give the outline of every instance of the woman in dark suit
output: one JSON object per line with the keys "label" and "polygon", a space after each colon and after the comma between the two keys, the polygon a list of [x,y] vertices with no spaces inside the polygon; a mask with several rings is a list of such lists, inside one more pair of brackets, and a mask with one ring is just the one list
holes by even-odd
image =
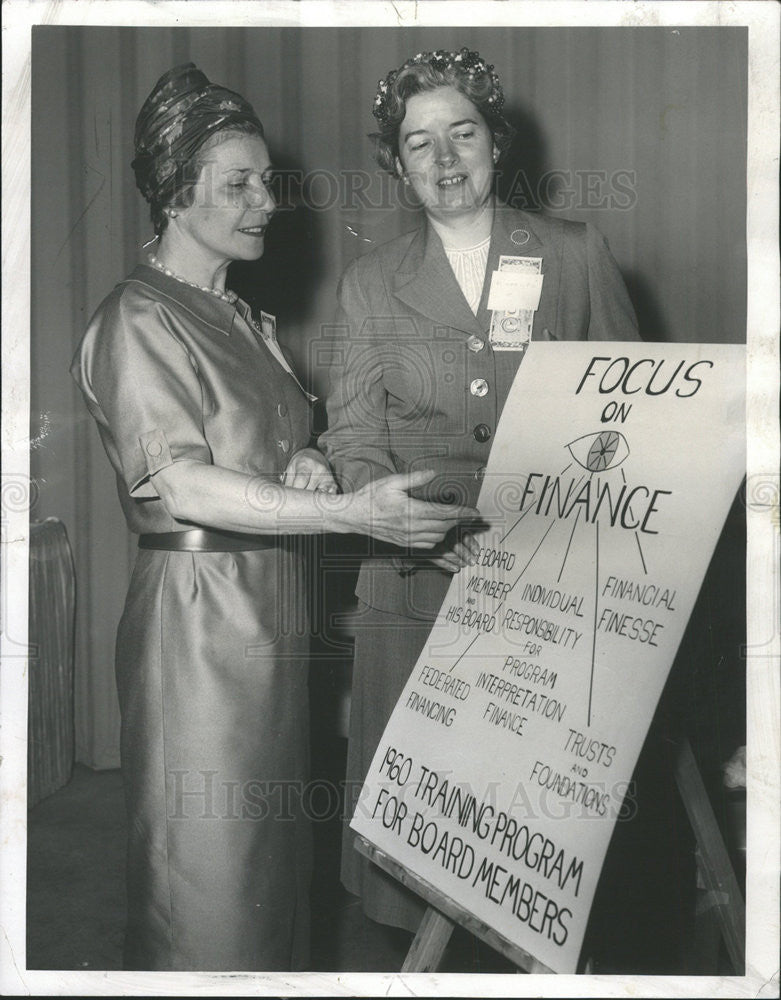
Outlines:
{"label": "woman in dark suit", "polygon": [[[421,493],[428,498],[457,499],[474,506],[502,408],[529,340],[635,340],[638,336],[635,316],[620,274],[602,236],[590,225],[528,214],[497,203],[493,192],[494,168],[513,137],[511,127],[501,114],[503,94],[496,74],[475,51],[420,53],[381,80],[372,111],[380,126],[376,137],[379,163],[413,191],[424,211],[424,226],[384,244],[351,263],[341,281],[336,326],[344,331],[344,342],[336,344],[328,403],[329,429],[321,440],[345,492],[395,473],[433,467],[438,474]],[[392,709],[420,653],[452,577],[469,560],[474,541],[464,535],[450,539],[422,561],[400,556],[365,560],[360,574],[347,779],[355,800]],[[348,889],[362,898],[363,911],[376,921],[416,931],[424,909],[422,901],[355,852],[352,833],[345,826],[341,878]],[[542,276],[539,305],[501,312],[488,310],[488,299],[493,273],[508,266]]]}

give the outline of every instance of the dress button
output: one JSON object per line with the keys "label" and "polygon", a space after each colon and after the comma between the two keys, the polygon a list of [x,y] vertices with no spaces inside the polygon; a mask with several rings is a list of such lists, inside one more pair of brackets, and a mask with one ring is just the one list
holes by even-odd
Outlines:
{"label": "dress button", "polygon": [[474,353],[478,353],[484,348],[485,344],[484,340],[475,335],[471,335],[466,342],[466,345],[469,350]]}
{"label": "dress button", "polygon": [[486,471],[486,466],[482,466],[477,469],[474,474],[475,480],[480,481],[484,479]]}
{"label": "dress button", "polygon": [[477,425],[476,425],[473,431],[473,435],[476,441],[483,443],[489,440],[492,431],[488,425],[482,423]]}
{"label": "dress button", "polygon": [[161,455],[163,448],[161,442],[157,441],[152,441],[147,444],[146,449],[148,454],[153,457],[157,457]]}
{"label": "dress button", "polygon": [[473,396],[482,397],[487,394],[489,389],[487,381],[482,378],[477,378],[472,381],[470,385],[470,391]]}
{"label": "dress button", "polygon": [[277,406],[277,412],[279,416],[285,416],[287,413],[287,406],[283,403],[279,403]]}
{"label": "dress button", "polygon": [[286,439],[282,439],[278,441],[278,447],[286,454],[289,450],[290,446],[290,442]]}

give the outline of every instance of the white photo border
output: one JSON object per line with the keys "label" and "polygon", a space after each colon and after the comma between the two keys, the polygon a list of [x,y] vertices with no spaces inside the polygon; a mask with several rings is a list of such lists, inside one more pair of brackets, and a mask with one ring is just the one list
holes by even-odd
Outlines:
{"label": "white photo border", "polygon": [[[586,996],[778,996],[780,807],[779,768],[779,425],[778,151],[779,147],[779,5],[759,0],[740,2],[633,2],[629,0],[482,0],[441,3],[434,0],[379,2],[200,0],[5,0],[3,5],[2,320],[2,611],[0,698],[0,988],[6,994],[59,995],[299,995],[310,996],[407,995],[582,997]],[[27,543],[30,502],[29,433],[31,27],[37,25],[235,26],[401,26],[747,26],[749,30],[747,205],[748,266],[747,323],[747,499],[749,532],[747,562],[748,783],[746,975],[742,977],[542,976],[403,974],[138,973],[95,971],[30,971],[25,969],[27,673]]]}

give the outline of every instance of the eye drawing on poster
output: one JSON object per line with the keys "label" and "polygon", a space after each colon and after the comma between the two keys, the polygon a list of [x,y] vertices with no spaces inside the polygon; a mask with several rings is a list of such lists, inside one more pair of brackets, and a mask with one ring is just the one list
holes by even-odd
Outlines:
{"label": "eye drawing on poster", "polygon": [[[618,466],[628,457],[629,453],[628,443],[624,435],[616,431],[603,431],[581,436],[568,444],[567,448],[579,465],[591,472],[601,472]],[[581,457],[586,449],[587,453],[585,457]]]}

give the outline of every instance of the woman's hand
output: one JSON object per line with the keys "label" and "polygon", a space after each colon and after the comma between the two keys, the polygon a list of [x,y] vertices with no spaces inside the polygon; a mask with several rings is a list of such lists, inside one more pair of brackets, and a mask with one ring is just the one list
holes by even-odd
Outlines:
{"label": "woman's hand", "polygon": [[306,448],[300,450],[293,455],[281,477],[282,484],[287,487],[317,492],[334,493],[338,492],[338,487],[326,458],[315,448]]}
{"label": "woman's hand", "polygon": [[467,531],[456,531],[451,539],[445,539],[440,551],[428,557],[428,561],[439,568],[450,573],[457,573],[465,566],[474,564],[479,552],[480,546],[473,534]]}
{"label": "woman's hand", "polygon": [[477,520],[480,516],[477,510],[469,507],[420,501],[408,496],[408,491],[432,480],[436,474],[432,469],[412,473],[391,475],[364,487],[360,490],[343,498],[352,502],[346,513],[353,525],[352,530],[371,535],[379,540],[405,547],[433,548],[459,523],[465,520]]}

